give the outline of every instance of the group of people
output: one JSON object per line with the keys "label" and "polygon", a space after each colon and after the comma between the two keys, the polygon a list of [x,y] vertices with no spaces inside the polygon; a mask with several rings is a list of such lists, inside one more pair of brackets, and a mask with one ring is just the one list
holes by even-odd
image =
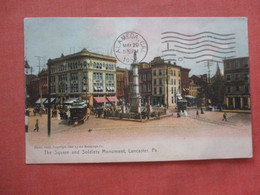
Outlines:
{"label": "group of people", "polygon": [[[222,122],[223,121],[227,121],[227,115],[225,111],[223,114]],[[196,118],[199,118],[199,110],[197,110],[196,113]],[[201,108],[201,114],[204,114],[203,108]]]}

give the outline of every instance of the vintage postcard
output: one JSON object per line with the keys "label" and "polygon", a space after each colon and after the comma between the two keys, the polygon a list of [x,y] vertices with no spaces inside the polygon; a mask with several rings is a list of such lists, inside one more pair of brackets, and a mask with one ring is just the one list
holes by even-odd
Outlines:
{"label": "vintage postcard", "polygon": [[236,18],[25,18],[24,23],[25,49],[25,119],[26,163],[72,163],[161,161],[238,158],[252,158],[250,82],[249,72],[250,64],[248,46],[247,18],[238,17]]}

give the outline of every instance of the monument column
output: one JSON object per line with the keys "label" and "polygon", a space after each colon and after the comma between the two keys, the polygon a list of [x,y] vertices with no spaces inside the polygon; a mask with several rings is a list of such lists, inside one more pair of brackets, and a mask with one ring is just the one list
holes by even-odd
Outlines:
{"label": "monument column", "polygon": [[139,64],[137,63],[136,52],[135,50],[134,55],[134,60],[132,64],[131,63],[131,67],[133,71],[133,84],[132,88],[131,103],[131,112],[140,113],[141,113],[141,96],[139,92],[139,76],[138,72]]}

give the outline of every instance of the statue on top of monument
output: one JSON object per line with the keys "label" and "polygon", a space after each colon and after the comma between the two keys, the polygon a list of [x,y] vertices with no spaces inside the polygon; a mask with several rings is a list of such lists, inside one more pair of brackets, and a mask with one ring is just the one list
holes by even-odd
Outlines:
{"label": "statue on top of monument", "polygon": [[137,53],[136,55],[137,51],[135,49],[134,54],[133,58],[134,56],[133,63],[137,63]]}

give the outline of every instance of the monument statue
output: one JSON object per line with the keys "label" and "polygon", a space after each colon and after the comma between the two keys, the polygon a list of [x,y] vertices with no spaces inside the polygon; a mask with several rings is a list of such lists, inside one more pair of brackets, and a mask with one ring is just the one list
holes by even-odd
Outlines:
{"label": "monument statue", "polygon": [[134,54],[133,58],[134,57],[133,63],[137,63],[137,53],[136,55],[137,51],[135,49]]}

